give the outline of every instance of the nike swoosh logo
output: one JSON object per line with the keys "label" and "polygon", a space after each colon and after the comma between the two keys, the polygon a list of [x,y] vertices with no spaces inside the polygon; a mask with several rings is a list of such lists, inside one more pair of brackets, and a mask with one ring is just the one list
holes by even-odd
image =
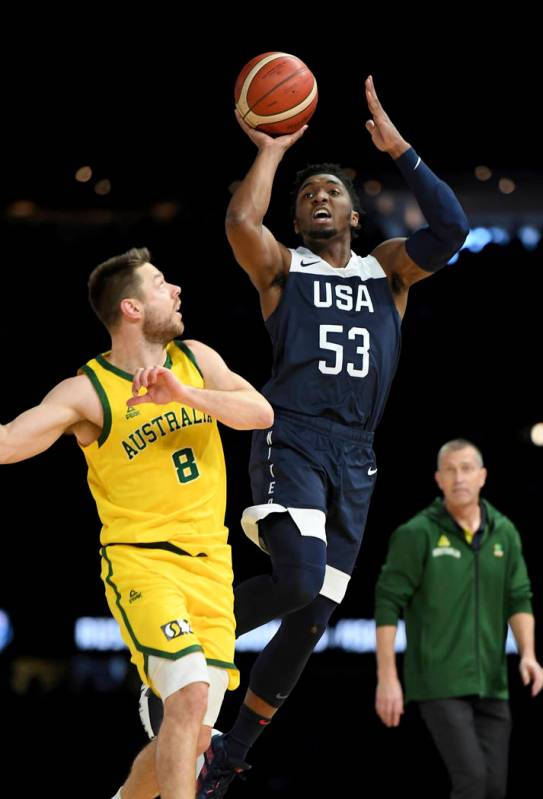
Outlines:
{"label": "nike swoosh logo", "polygon": [[288,698],[288,695],[283,695],[279,693],[277,693],[276,696],[276,698],[282,700]]}
{"label": "nike swoosh logo", "polygon": [[368,475],[373,475],[377,472],[377,468],[374,468],[374,469],[370,467],[368,470]]}
{"label": "nike swoosh logo", "polygon": [[312,265],[317,264],[320,262],[318,261],[311,261],[306,262],[303,260],[301,260],[300,264],[302,267],[306,267]]}

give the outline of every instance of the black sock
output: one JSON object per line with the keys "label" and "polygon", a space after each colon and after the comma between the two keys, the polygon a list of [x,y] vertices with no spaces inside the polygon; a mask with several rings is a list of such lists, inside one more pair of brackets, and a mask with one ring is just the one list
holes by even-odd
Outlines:
{"label": "black sock", "polygon": [[238,716],[232,728],[227,734],[225,742],[225,746],[228,754],[231,758],[244,761],[249,750],[264,729],[270,723],[271,719],[264,717],[250,709],[247,705],[243,704],[240,709]]}

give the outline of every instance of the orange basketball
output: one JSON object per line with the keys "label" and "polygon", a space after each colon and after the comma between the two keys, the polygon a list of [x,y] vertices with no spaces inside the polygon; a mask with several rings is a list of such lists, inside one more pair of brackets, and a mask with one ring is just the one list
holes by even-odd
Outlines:
{"label": "orange basketball", "polygon": [[316,109],[318,98],[316,81],[312,73],[304,63],[295,56],[280,52],[267,52],[250,60],[241,71],[235,83],[235,100],[237,109],[247,124],[256,129],[274,136],[293,133],[301,128],[311,117]]}

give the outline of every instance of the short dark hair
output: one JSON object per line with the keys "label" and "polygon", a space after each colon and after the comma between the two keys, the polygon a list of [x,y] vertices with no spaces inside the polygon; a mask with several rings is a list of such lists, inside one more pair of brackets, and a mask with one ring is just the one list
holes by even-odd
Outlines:
{"label": "short dark hair", "polygon": [[138,268],[150,261],[151,256],[148,248],[133,248],[125,253],[115,256],[100,264],[90,274],[88,282],[88,293],[90,305],[102,323],[110,331],[118,324],[121,315],[120,308],[121,300],[130,296],[139,297],[141,279],[137,272]]}
{"label": "short dark hair", "polygon": [[353,209],[360,214],[364,213],[361,204],[360,198],[349,175],[337,164],[331,163],[322,163],[309,165],[296,173],[291,192],[291,218],[295,217],[297,195],[301,187],[306,180],[313,175],[330,174],[338,178],[343,184],[347,190],[352,201]]}

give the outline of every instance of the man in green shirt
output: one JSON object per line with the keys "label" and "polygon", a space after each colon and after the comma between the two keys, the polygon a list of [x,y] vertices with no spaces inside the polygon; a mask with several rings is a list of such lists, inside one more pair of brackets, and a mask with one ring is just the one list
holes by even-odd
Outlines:
{"label": "man in green shirt", "polygon": [[447,768],[452,784],[451,799],[498,799],[505,796],[510,727],[505,646],[508,623],[512,629],[520,655],[520,673],[524,685],[532,684],[532,697],[543,688],[543,671],[534,654],[534,620],[531,603],[531,589],[517,531],[512,522],[479,496],[487,476],[480,451],[470,442],[459,438],[441,446],[435,479],[444,495],[395,531],[376,588],[377,661],[378,673],[376,712],[388,727],[398,726],[404,705],[403,691],[397,673],[394,647],[398,617],[404,613],[407,635],[404,675],[406,701],[416,701]]}

